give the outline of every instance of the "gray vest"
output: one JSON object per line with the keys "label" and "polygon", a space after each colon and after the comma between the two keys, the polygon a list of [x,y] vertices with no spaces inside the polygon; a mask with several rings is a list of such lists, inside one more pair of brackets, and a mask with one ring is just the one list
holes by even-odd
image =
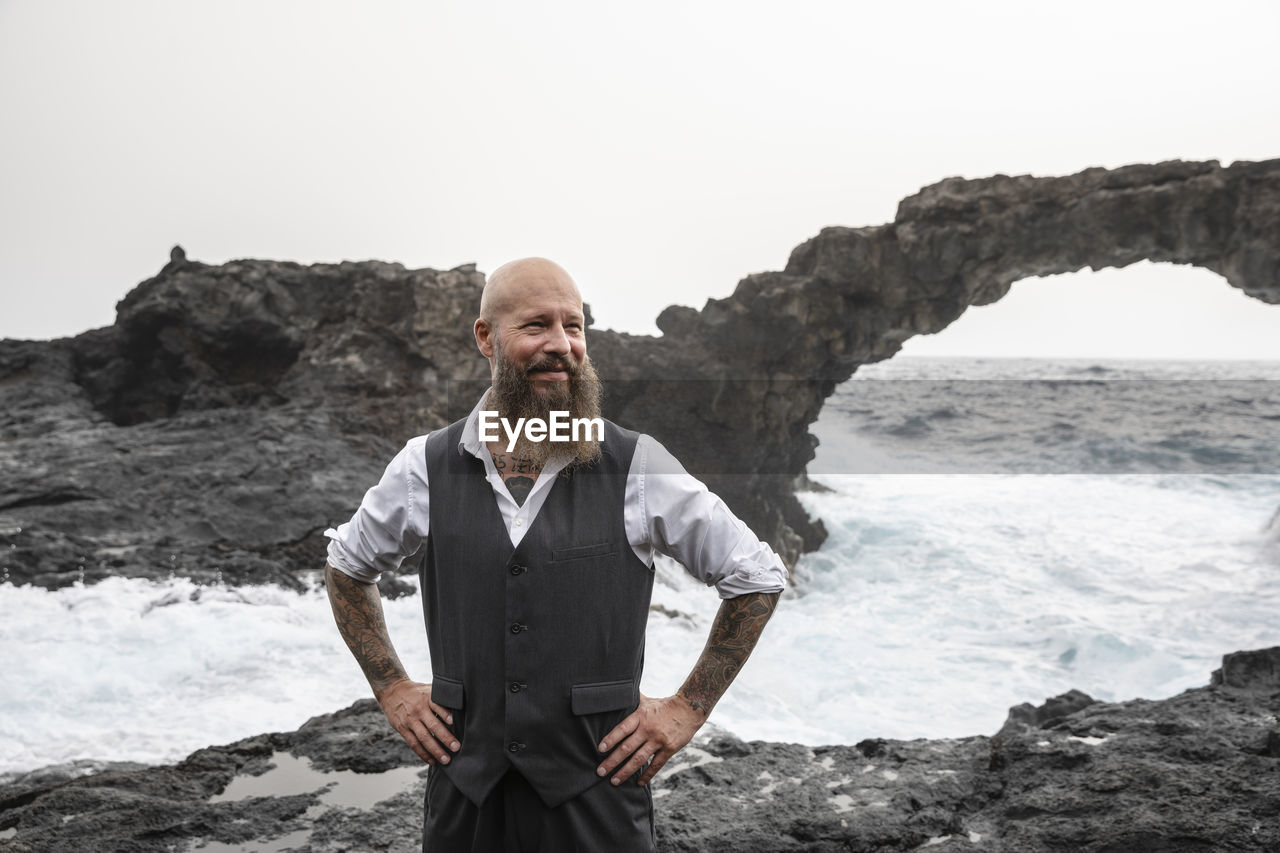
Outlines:
{"label": "gray vest", "polygon": [[653,572],[631,551],[624,526],[624,493],[638,434],[606,421],[601,460],[558,476],[519,547],[513,548],[482,461],[458,448],[464,420],[431,435],[426,442],[430,522],[420,580],[433,675],[433,700],[454,712],[452,730],[462,746],[443,770],[456,787],[478,805],[513,764],[551,808],[601,781],[594,772],[603,757],[596,747],[609,730],[637,707]]}

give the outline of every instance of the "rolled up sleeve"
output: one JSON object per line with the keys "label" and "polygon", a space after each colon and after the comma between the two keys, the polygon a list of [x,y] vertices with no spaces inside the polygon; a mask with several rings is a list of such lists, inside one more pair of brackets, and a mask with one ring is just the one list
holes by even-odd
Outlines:
{"label": "rolled up sleeve", "polygon": [[423,443],[426,437],[420,436],[409,441],[387,466],[379,482],[366,492],[359,507],[350,521],[326,530],[324,534],[330,540],[327,551],[329,563],[336,569],[361,582],[376,583],[382,572],[398,570],[406,557],[417,552],[427,534],[428,494]]}
{"label": "rolled up sleeve", "polygon": [[780,592],[785,588],[788,575],[782,559],[730,511],[724,501],[693,476],[656,440],[644,434],[638,443],[632,469],[632,481],[638,490],[639,518],[644,526],[642,532],[654,549],[679,561],[693,575],[708,585],[715,585],[722,600],[756,592]]}

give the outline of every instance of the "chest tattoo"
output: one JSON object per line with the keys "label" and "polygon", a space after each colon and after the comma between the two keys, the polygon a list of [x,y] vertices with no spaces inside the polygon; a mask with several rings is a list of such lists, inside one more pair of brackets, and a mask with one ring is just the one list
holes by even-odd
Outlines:
{"label": "chest tattoo", "polygon": [[507,453],[491,453],[496,468],[508,490],[519,506],[523,506],[541,471],[541,466]]}
{"label": "chest tattoo", "polygon": [[513,477],[504,481],[506,486],[518,505],[522,506],[530,493],[535,483],[533,479],[526,477]]}

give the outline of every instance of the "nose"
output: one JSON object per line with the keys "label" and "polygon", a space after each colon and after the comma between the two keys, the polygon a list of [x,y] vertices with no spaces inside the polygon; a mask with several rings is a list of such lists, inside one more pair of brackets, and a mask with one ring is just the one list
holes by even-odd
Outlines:
{"label": "nose", "polygon": [[563,324],[557,323],[547,328],[546,339],[543,346],[543,352],[559,356],[567,355],[571,350],[571,346],[568,334]]}

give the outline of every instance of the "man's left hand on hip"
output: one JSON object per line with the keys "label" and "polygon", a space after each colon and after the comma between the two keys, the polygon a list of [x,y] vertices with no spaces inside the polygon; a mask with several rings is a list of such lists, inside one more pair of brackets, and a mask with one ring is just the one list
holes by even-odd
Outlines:
{"label": "man's left hand on hip", "polygon": [[665,698],[652,698],[641,695],[637,709],[620,722],[599,745],[599,752],[611,752],[596,771],[601,776],[613,773],[611,781],[615,786],[644,768],[637,784],[646,785],[672,756],[685,746],[705,721],[706,717],[691,706],[683,696],[678,694]]}

